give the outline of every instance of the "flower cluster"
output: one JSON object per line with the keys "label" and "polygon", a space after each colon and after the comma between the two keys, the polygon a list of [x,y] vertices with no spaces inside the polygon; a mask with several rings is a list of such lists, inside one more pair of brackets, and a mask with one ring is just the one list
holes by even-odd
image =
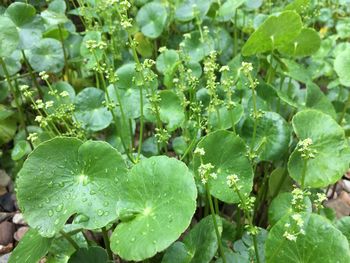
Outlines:
{"label": "flower cluster", "polygon": [[316,209],[320,209],[322,207],[322,203],[326,200],[327,200],[327,196],[323,193],[316,193],[316,197],[318,197],[314,200],[314,204]]}
{"label": "flower cluster", "polygon": [[91,52],[92,52],[97,49],[103,50],[103,49],[107,48],[107,43],[103,41],[96,42],[98,41],[94,40],[87,40],[85,43],[86,48]]}
{"label": "flower cluster", "polygon": [[243,62],[242,61],[241,66],[240,70],[244,73],[243,74],[247,76],[248,75],[253,71],[253,68],[252,63],[247,62]]}
{"label": "flower cluster", "polygon": [[318,153],[316,149],[312,149],[311,146],[313,143],[312,139],[310,138],[306,138],[305,140],[299,141],[297,147],[298,147],[298,151],[301,153],[301,157],[304,159],[311,159],[316,157],[314,156]]}
{"label": "flower cluster", "polygon": [[155,128],[155,133],[156,131],[155,136],[156,138],[159,143],[163,143],[168,141],[170,137],[170,135],[166,129],[159,128]]}
{"label": "flower cluster", "polygon": [[297,213],[292,215],[291,216],[291,223],[286,223],[284,226],[286,229],[283,235],[287,240],[293,241],[295,242],[296,241],[298,236],[301,235],[305,235],[305,232],[303,228],[304,226],[304,221],[302,218],[301,214]]}
{"label": "flower cluster", "polygon": [[236,174],[232,174],[226,177],[227,181],[226,181],[228,186],[231,188],[234,188],[239,190],[240,189],[240,185],[239,187],[238,184],[239,179],[237,175]]}
{"label": "flower cluster", "polygon": [[299,211],[304,211],[306,208],[304,200],[305,197],[310,195],[311,193],[306,189],[307,190],[303,190],[299,188],[294,188],[292,192],[292,199],[291,203],[295,211],[301,212]]}
{"label": "flower cluster", "polygon": [[215,168],[214,167],[211,163],[207,163],[205,164],[201,163],[201,164],[198,168],[198,172],[201,179],[201,182],[204,184],[206,184],[209,178],[209,176],[215,179],[217,178],[217,174],[214,172],[211,171]]}
{"label": "flower cluster", "polygon": [[132,26],[132,22],[133,22],[132,18],[129,18],[128,15],[128,10],[130,9],[131,5],[131,3],[127,0],[120,0],[119,3],[118,7],[120,19],[120,23],[123,28],[126,29],[126,30],[131,28]]}
{"label": "flower cluster", "polygon": [[197,147],[194,152],[194,154],[199,154],[197,155],[204,156],[205,154],[205,150],[202,148]]}

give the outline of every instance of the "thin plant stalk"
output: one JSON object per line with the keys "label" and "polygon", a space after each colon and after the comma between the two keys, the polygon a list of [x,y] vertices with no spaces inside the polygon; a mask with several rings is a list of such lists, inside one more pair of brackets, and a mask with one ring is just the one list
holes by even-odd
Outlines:
{"label": "thin plant stalk", "polygon": [[206,184],[206,189],[207,197],[209,204],[209,206],[213,222],[218,243],[219,252],[222,259],[223,263],[227,263],[226,258],[224,252],[220,234],[218,229],[218,225],[216,220],[216,216],[213,203],[212,198],[210,193],[208,184]]}

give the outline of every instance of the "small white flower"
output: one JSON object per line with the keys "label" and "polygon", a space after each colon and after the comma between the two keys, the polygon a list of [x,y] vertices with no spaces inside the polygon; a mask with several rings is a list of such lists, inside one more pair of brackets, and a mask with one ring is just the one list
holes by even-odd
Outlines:
{"label": "small white flower", "polygon": [[40,116],[36,116],[35,121],[39,123],[42,122],[43,118],[43,117],[39,115]]}
{"label": "small white flower", "polygon": [[66,91],[62,91],[60,94],[61,97],[65,97],[69,96],[69,93]]}
{"label": "small white flower", "polygon": [[204,156],[205,154],[205,150],[202,148],[197,147],[194,152],[194,154],[199,154],[197,155]]}
{"label": "small white flower", "polygon": [[46,72],[47,71],[43,71],[39,73],[39,77],[40,76],[42,80],[46,80],[50,77],[49,76]]}
{"label": "small white flower", "polygon": [[238,176],[235,174],[231,174],[233,175],[230,175],[226,177],[227,181],[226,181],[228,186],[231,188],[232,187],[236,187],[239,180]]}
{"label": "small white flower", "polygon": [[48,101],[46,102],[45,103],[45,107],[46,109],[52,107],[54,103],[53,101]]}

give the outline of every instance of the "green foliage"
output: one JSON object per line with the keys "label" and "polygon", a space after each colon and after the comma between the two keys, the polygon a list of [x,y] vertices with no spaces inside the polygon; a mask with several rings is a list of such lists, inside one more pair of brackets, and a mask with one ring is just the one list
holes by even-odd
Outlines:
{"label": "green foliage", "polygon": [[114,262],[244,263],[303,262],[350,262],[349,217],[337,218],[341,214],[333,204],[347,199],[338,196],[349,169],[350,101],[350,86],[349,1],[183,0],[87,0],[83,1],[45,0],[12,1],[6,0],[0,4],[0,190],[1,209],[6,221],[13,208],[20,210],[29,229],[13,250],[9,262],[37,263]]}

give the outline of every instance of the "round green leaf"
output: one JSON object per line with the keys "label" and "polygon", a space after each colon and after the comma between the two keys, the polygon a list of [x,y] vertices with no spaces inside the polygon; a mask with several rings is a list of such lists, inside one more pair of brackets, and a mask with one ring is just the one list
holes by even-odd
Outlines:
{"label": "round green leaf", "polygon": [[[291,134],[290,129],[288,124],[278,113],[272,112],[264,112],[262,117],[257,120],[256,134],[253,147],[257,152],[260,160],[278,160],[288,149]],[[241,134],[243,138],[245,138],[248,144],[251,144],[253,136],[254,125],[254,121],[252,118],[248,118],[243,125]]]}
{"label": "round green leaf", "polygon": [[[315,158],[307,160],[304,186],[312,187],[315,188],[324,187],[335,182],[340,179],[347,170],[349,166],[349,156],[350,152],[345,139],[344,131],[337,123],[337,122],[328,115],[315,110],[305,110],[296,114],[293,118],[292,122],[294,130],[299,140],[304,140],[308,138],[312,139],[312,144],[309,148],[316,150]],[[291,177],[300,184],[304,167],[304,160],[297,148],[295,149],[289,159],[288,166],[288,170]]]}
{"label": "round green leaf", "polygon": [[42,143],[29,155],[17,177],[17,196],[19,205],[27,222],[31,227],[36,228],[41,236],[52,237],[62,229],[68,218],[76,214],[74,225],[88,229],[101,228],[116,219],[115,200],[120,188],[118,184],[118,179],[126,176],[127,171],[126,166],[119,152],[106,143],[99,141],[89,141],[83,142],[74,138],[59,137]]}
{"label": "round green leaf", "polygon": [[334,63],[334,69],[338,75],[339,77],[340,83],[345,86],[350,87],[350,73],[349,75],[350,69],[350,48],[347,48],[347,49],[337,55],[335,60]]}
{"label": "round green leaf", "polygon": [[280,47],[285,45],[296,38],[299,34],[302,28],[302,22],[300,16],[296,12],[292,11],[286,11],[281,13],[277,17],[276,15],[272,15],[263,22],[259,27],[249,38],[245,44],[242,49],[242,54],[245,56],[250,56],[255,54],[273,50]]}
{"label": "round green leaf", "polygon": [[172,144],[173,148],[176,153],[176,154],[180,155],[184,154],[188,146],[188,145],[184,136],[180,136],[173,139]]}
{"label": "round green leaf", "polygon": [[160,110],[159,111],[161,120],[166,123],[167,123],[167,127],[169,130],[173,130],[180,126],[184,120],[185,119],[185,115],[183,107],[180,98],[172,91],[169,90],[159,91],[160,99],[161,99],[159,103]]}
{"label": "round green leaf", "polygon": [[199,17],[203,19],[209,10],[212,0],[181,0],[183,1],[179,1],[178,5],[176,7],[175,14],[175,18],[176,20],[184,22],[189,21],[195,18],[197,13]]}
{"label": "round green leaf", "polygon": [[312,83],[309,83],[308,85],[307,83],[306,101],[305,105],[306,107],[321,111],[322,112],[328,114],[335,119],[336,119],[336,113],[332,103],[316,84]]}
{"label": "round green leaf", "polygon": [[19,35],[16,26],[11,20],[10,18],[2,16],[0,16],[0,57],[6,57],[10,55],[15,51],[18,46],[19,42]]}
{"label": "round green leaf", "polygon": [[118,194],[117,213],[122,222],[117,226],[112,235],[111,240],[111,249],[123,259],[138,261],[148,258],[163,250],[176,240],[189,225],[196,208],[196,201],[197,193],[195,183],[192,175],[184,164],[178,160],[162,156],[158,156],[142,160],[132,168],[128,177],[123,182]]}
{"label": "round green leaf", "polygon": [[178,61],[179,61],[179,57],[178,53],[174,50],[166,50],[160,54],[157,58],[156,63],[157,70],[161,73],[164,74],[171,71],[175,68]]}
{"label": "round green leaf", "polygon": [[251,193],[253,182],[253,171],[250,163],[246,155],[247,152],[245,143],[239,136],[235,135],[231,132],[223,130],[219,130],[205,136],[197,145],[198,148],[203,148],[205,152],[205,156],[195,156],[194,161],[194,169],[197,171],[202,159],[203,163],[206,164],[211,163],[215,168],[210,172],[214,172],[218,175],[216,179],[209,177],[208,181],[210,192],[216,198],[227,203],[235,203],[239,202],[239,198],[235,191],[227,186],[227,176],[235,174],[239,177],[239,185],[242,187],[240,191],[242,195]]}
{"label": "round green leaf", "polygon": [[[296,212],[293,207],[292,204],[293,195],[289,192],[285,192],[280,194],[273,199],[269,207],[268,212],[268,218],[270,225],[273,225],[283,217],[286,215],[289,215]],[[305,210],[302,212],[306,212],[311,213],[312,211],[312,204],[309,198],[310,197],[305,196],[303,200],[303,204],[305,205]]]}
{"label": "round green leaf", "polygon": [[216,19],[221,22],[223,22],[228,21],[234,17],[236,9],[242,5],[246,0],[227,0],[226,2],[221,5],[218,11]]}
{"label": "round green leaf", "polygon": [[[20,71],[22,66],[20,61],[22,57],[21,53],[19,50],[15,50],[11,55],[6,57],[3,59],[6,65],[7,70],[10,75],[13,75],[19,72]],[[5,74],[3,69],[1,65],[0,66],[0,76],[5,77]]]}
{"label": "round green leaf", "polygon": [[50,26],[55,26],[61,24],[63,24],[69,21],[67,17],[66,17],[64,13],[58,13],[52,10],[47,9],[42,12],[41,11],[41,16],[45,22],[47,24]]}
{"label": "round green leaf", "polygon": [[8,262],[10,263],[27,262],[39,262],[42,257],[45,256],[49,249],[53,240],[52,238],[47,238],[43,237],[34,229],[29,229],[22,238],[19,243],[11,254],[10,258]]}
{"label": "round green leaf", "polygon": [[214,48],[214,43],[213,39],[209,36],[206,36],[206,40],[202,40],[199,31],[195,31],[193,32],[192,32],[189,38],[187,38],[182,42],[183,46],[184,53],[188,55],[190,58],[191,62],[197,62],[201,61],[204,57],[210,54],[210,53]]}
{"label": "round green leaf", "polygon": [[137,15],[136,17],[136,21],[141,29],[142,33],[146,36],[150,38],[156,38],[160,36],[166,24],[167,18],[167,11],[165,7],[161,4],[156,2],[152,2],[145,5],[139,10]]}
{"label": "round green leaf", "polygon": [[295,39],[288,43],[278,48],[280,51],[286,54],[293,56],[307,56],[311,55],[317,51],[320,47],[321,41],[319,34],[312,28],[303,28],[300,33]]}
{"label": "round green leaf", "polygon": [[36,43],[34,47],[28,51],[28,59],[30,64],[34,70],[39,72],[44,71],[56,73],[60,72],[64,66],[64,56],[61,44],[58,40],[47,38],[45,38]]}
{"label": "round green leaf", "polygon": [[10,5],[6,10],[6,15],[11,18],[11,20],[15,23],[17,27],[20,27],[32,21],[36,14],[36,10],[35,9],[32,5],[24,3],[19,2],[15,2]]}
{"label": "round green leaf", "polygon": [[[162,263],[166,263],[203,262],[210,262],[215,255],[218,248],[218,244],[212,216],[210,215],[201,220],[185,237],[182,242],[175,242],[172,246],[168,248],[162,260]],[[220,217],[216,216],[216,221],[217,219],[219,233],[221,234],[222,230],[222,222]],[[182,259],[180,262],[178,257]]]}
{"label": "round green leaf", "polygon": [[232,127],[232,125],[234,125],[238,123],[243,115],[244,110],[242,105],[240,104],[236,104],[233,109],[228,110],[226,106],[222,106],[218,111],[210,111],[209,114],[209,124],[211,128],[218,129],[228,129]]}
{"label": "round green leaf", "polygon": [[24,140],[20,140],[22,141],[17,142],[14,147],[11,153],[11,158],[15,161],[19,160],[27,154],[30,153],[31,149],[31,148],[28,142]]}
{"label": "round green leaf", "polygon": [[[331,263],[335,262],[343,263],[350,262],[350,253],[348,241],[328,220],[318,215],[314,214],[301,213],[301,216],[304,222],[303,229],[305,231],[305,235],[302,234],[298,235],[296,241],[291,241],[282,236],[287,229],[284,224],[289,223],[292,229],[296,222],[290,216],[286,216],[273,226],[266,241],[266,263],[296,262],[300,263],[313,262]],[[339,256],[334,255],[335,250]]]}
{"label": "round green leaf", "polygon": [[84,128],[91,131],[98,131],[103,129],[109,126],[112,121],[112,114],[107,108],[102,105],[105,100],[105,93],[101,90],[96,88],[90,87],[81,91],[75,98],[75,116],[78,122],[81,122]]}
{"label": "round green leaf", "polygon": [[[135,68],[136,64],[134,63],[126,63],[117,69],[115,73],[118,77],[118,79],[115,84],[118,88],[122,89],[126,89],[133,88],[139,90],[139,88],[137,80],[139,78],[139,74],[137,73]],[[156,89],[158,87],[158,83],[157,79],[155,79],[150,83],[148,88],[152,89]]]}
{"label": "round green leaf", "polygon": [[350,241],[350,216],[345,216],[336,221],[335,225],[337,229],[339,229],[342,233],[347,239],[349,243]]}
{"label": "round green leaf", "polygon": [[13,112],[7,109],[7,108],[0,104],[0,145],[1,145],[8,142],[12,139],[16,132],[17,127],[17,123],[16,119],[12,116]]}
{"label": "round green leaf", "polygon": [[90,246],[92,247],[85,248],[81,248],[78,250],[69,258],[68,263],[83,263],[81,262],[88,263],[107,263],[108,257],[106,252],[103,248],[96,246]]}
{"label": "round green leaf", "polygon": [[[117,116],[122,116],[121,109],[120,105],[122,105],[123,111],[124,116],[128,119],[135,119],[141,116],[140,98],[140,90],[135,88],[135,89],[131,88],[123,89],[120,88],[115,85],[109,85],[107,89],[107,91],[111,100],[117,104],[116,108],[115,109]],[[143,96],[144,102],[148,100],[147,99],[145,95],[144,93]],[[119,95],[119,100],[118,98]]]}

